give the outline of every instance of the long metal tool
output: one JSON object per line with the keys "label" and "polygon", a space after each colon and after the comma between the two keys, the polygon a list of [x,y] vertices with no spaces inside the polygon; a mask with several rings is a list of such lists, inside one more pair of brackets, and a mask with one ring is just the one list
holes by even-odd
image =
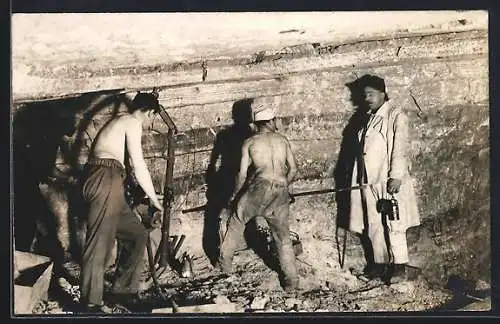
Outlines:
{"label": "long metal tool", "polygon": [[150,275],[151,275],[153,281],[154,287],[159,296],[162,297],[163,295],[156,273],[155,265],[151,244],[151,239],[149,234],[148,232],[147,243],[146,245],[147,249],[148,259],[150,271]]}
{"label": "long metal tool", "polygon": [[178,131],[173,121],[164,108],[161,105],[159,114],[163,120],[167,125],[169,129],[167,135],[167,159],[166,172],[164,186],[163,209],[164,207],[162,227],[162,235],[159,248],[160,250],[160,256],[159,263],[160,267],[167,267],[170,263],[170,244],[169,240],[170,222],[172,205],[174,197],[173,188],[173,175],[175,159],[175,135]]}
{"label": "long metal tool", "polygon": [[[294,198],[296,197],[312,195],[323,194],[338,192],[355,190],[359,189],[373,185],[374,184],[364,184],[362,185],[355,186],[343,188],[332,188],[316,190],[301,192],[296,193],[292,193],[291,192],[290,197]],[[206,207],[206,203],[205,205],[195,207],[187,209],[182,210],[182,213],[188,213],[195,212],[204,211]]]}

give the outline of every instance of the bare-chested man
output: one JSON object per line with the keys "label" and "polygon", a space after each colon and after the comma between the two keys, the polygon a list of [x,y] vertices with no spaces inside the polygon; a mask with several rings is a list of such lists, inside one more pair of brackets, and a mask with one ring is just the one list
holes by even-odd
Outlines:
{"label": "bare-chested man", "polygon": [[127,301],[137,297],[140,273],[143,268],[142,261],[148,234],[144,226],[125,201],[124,188],[124,181],[126,174],[124,166],[125,149],[127,149],[129,160],[138,183],[149,198],[152,205],[162,211],[162,206],[157,198],[150,174],[147,168],[143,155],[141,143],[142,125],[150,114],[157,111],[159,104],[155,96],[147,93],[140,93],[134,98],[130,112],[117,116],[101,129],[93,144],[86,167],[83,188],[84,199],[89,203],[88,223],[82,259],[81,288],[81,303],[84,311],[97,312],[104,311],[103,300],[104,271],[116,238],[123,242],[116,272],[112,293],[114,300]]}
{"label": "bare-chested man", "polygon": [[[282,285],[285,290],[292,290],[298,287],[298,276],[295,261],[295,256],[292,246],[289,230],[289,206],[290,200],[288,186],[294,178],[296,173],[296,166],[295,159],[288,141],[285,137],[277,133],[274,113],[270,108],[262,109],[262,105],[257,101],[253,102],[254,122],[257,127],[257,132],[243,143],[241,165],[233,197],[239,197],[235,205],[234,211],[229,219],[226,233],[221,244],[219,260],[219,268],[226,273],[231,273],[233,256],[242,239],[246,223],[256,216],[263,216],[268,222],[272,232],[278,253],[281,269]],[[251,179],[246,179],[248,167],[254,167]]]}

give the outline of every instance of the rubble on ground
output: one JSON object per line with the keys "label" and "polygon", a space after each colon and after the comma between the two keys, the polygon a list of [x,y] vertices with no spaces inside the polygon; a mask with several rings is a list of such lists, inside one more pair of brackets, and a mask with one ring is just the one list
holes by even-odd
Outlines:
{"label": "rubble on ground", "polygon": [[[188,307],[198,305],[209,305],[208,309],[211,313],[215,309],[222,311],[229,309],[233,312],[257,313],[266,312],[367,312],[390,311],[427,311],[438,310],[455,298],[451,292],[444,289],[429,286],[421,276],[415,280],[389,285],[379,281],[363,282],[352,275],[351,280],[346,280],[349,272],[342,270],[342,275],[325,281],[318,281],[315,288],[309,283],[300,286],[296,292],[287,293],[280,287],[277,273],[267,267],[262,260],[257,257],[252,250],[244,250],[237,253],[234,262],[234,273],[228,277],[212,267],[205,257],[193,258],[193,268],[194,276],[190,278],[181,278],[177,271],[169,269],[158,278],[161,285],[161,296],[152,284],[147,271],[143,275],[145,290],[140,293],[140,298],[144,303],[144,313],[165,313],[172,312],[172,300],[181,308],[188,310],[203,308]],[[79,287],[63,278],[58,278],[58,285],[66,296],[50,294],[48,300],[35,307],[34,314],[66,314],[75,312],[79,297]],[[474,308],[473,303],[477,304],[480,309],[485,309],[488,299],[475,297],[469,304],[462,307],[465,311]],[[303,269],[309,266],[298,263],[299,273],[312,275]],[[109,289],[109,279],[112,269],[108,273],[105,291]],[[477,285],[483,289],[486,284],[482,282]],[[301,276],[301,282],[307,282],[310,278],[306,279]],[[221,305],[220,309],[215,305]]]}

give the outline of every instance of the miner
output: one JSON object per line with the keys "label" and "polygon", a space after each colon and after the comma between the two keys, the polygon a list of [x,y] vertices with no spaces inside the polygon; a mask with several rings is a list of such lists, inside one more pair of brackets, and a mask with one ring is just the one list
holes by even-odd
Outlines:
{"label": "miner", "polygon": [[406,233],[407,229],[420,224],[420,218],[415,194],[410,175],[408,125],[407,117],[399,105],[392,105],[386,92],[385,82],[380,76],[366,75],[355,81],[364,98],[367,107],[364,125],[358,133],[359,147],[352,174],[352,186],[365,185],[360,190],[351,190],[349,229],[368,238],[371,245],[373,256],[373,263],[367,265],[363,276],[370,280],[378,278],[390,283],[398,282],[406,279],[405,266],[409,261]]}
{"label": "miner", "polygon": [[[265,108],[257,98],[252,104],[256,133],[243,142],[240,167],[236,183],[236,187],[232,197],[233,205],[233,211],[229,218],[226,231],[221,244],[218,266],[224,273],[229,274],[232,270],[233,255],[243,237],[245,226],[250,220],[257,216],[261,216],[265,218],[269,225],[275,242],[281,268],[281,282],[284,289],[288,291],[296,289],[299,282],[289,229],[289,193],[288,186],[294,178],[296,173],[296,162],[289,141],[283,136],[276,132],[276,127],[274,111],[269,108]],[[247,172],[250,167],[253,171],[248,179]]]}
{"label": "miner", "polygon": [[83,196],[89,205],[86,238],[83,250],[81,280],[81,303],[83,311],[98,312],[105,311],[103,304],[103,288],[105,267],[114,245],[115,238],[119,240],[122,246],[117,263],[117,267],[110,298],[113,302],[125,304],[136,302],[139,284],[139,276],[144,267],[143,256],[148,234],[144,226],[126,202],[124,193],[125,165],[125,151],[127,151],[127,159],[131,166],[138,183],[150,200],[151,204],[159,210],[163,209],[156,195],[152,180],[144,159],[141,144],[142,127],[150,115],[159,109],[158,99],[151,93],[138,93],[133,100],[129,112],[120,114],[107,123],[99,132],[94,142],[84,171]]}
{"label": "miner", "polygon": [[[226,213],[230,200],[235,188],[237,175],[239,171],[241,159],[241,149],[244,141],[250,137],[254,131],[252,108],[253,99],[249,98],[235,101],[232,108],[232,114],[233,124],[230,126],[219,131],[216,135],[206,174],[207,186],[207,205],[205,221],[205,229],[203,239],[205,249],[212,263],[216,263],[221,240],[225,232],[223,220],[227,220],[228,213]],[[269,226],[263,217],[258,216],[254,218],[257,234],[259,238],[269,232]],[[242,245],[237,249],[239,250],[247,248],[246,240],[241,240]]]}

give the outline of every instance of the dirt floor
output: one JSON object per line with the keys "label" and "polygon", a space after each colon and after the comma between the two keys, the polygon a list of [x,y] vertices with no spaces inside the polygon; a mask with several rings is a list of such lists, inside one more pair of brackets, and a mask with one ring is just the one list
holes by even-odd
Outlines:
{"label": "dirt floor", "polygon": [[[489,310],[492,304],[486,292],[489,288],[486,283],[478,282],[471,292],[454,293],[444,288],[432,287],[420,276],[415,276],[409,281],[388,285],[378,281],[364,282],[353,274],[362,269],[337,269],[338,275],[334,277],[330,281],[311,283],[314,278],[310,265],[303,263],[297,256],[301,285],[297,292],[287,293],[280,288],[277,273],[269,268],[253,250],[247,249],[237,253],[234,260],[234,275],[227,277],[216,271],[205,257],[198,257],[193,259],[192,277],[182,278],[179,272],[172,269],[164,271],[159,277],[161,293],[156,289],[148,272],[144,271],[143,290],[140,294],[141,303],[132,313],[151,314],[172,313],[172,299],[179,308],[178,313],[195,312],[183,307],[192,305],[217,304],[208,311],[212,313],[227,312],[267,312],[384,312],[417,311],[426,312],[464,310]],[[75,285],[78,281],[79,269],[75,264],[68,264],[68,273],[65,277],[54,278],[48,301],[43,301],[34,308],[33,314],[76,314],[79,295],[79,287]],[[115,313],[127,313],[128,310],[109,304]],[[108,281],[113,271],[111,267],[108,272]],[[109,289],[109,280],[105,289]],[[227,305],[233,306],[229,311]]]}
{"label": "dirt floor", "polygon": [[[140,306],[132,312],[156,316],[173,312],[171,299],[179,306],[179,313],[224,312],[250,313],[255,312],[324,312],[328,313],[361,312],[395,312],[414,311],[421,312],[476,311],[489,311],[491,307],[489,283],[479,280],[477,274],[466,276],[464,267],[455,267],[456,271],[441,273],[437,270],[431,271],[436,264],[449,264],[443,249],[451,249],[453,241],[441,246],[435,246],[431,238],[428,243],[424,238],[433,237],[426,233],[430,224],[423,223],[419,232],[418,250],[412,249],[413,267],[407,267],[409,281],[388,285],[378,281],[366,282],[355,276],[363,271],[364,263],[362,249],[350,235],[345,246],[344,267],[340,267],[338,254],[342,242],[325,234],[334,232],[334,223],[327,215],[332,208],[324,196],[312,196],[299,199],[291,206],[293,217],[291,230],[298,231],[303,249],[296,257],[300,281],[299,289],[293,293],[285,293],[280,286],[272,255],[254,244],[266,241],[261,239],[246,241],[250,247],[237,252],[233,261],[233,275],[227,278],[213,268],[207,257],[193,242],[201,242],[203,218],[198,215],[183,216],[184,231],[177,228],[177,221],[173,221],[172,233],[186,233],[186,238],[172,267],[166,270],[157,269],[160,291],[155,289],[145,259]],[[48,300],[37,305],[33,312],[37,314],[76,314],[79,297],[79,266],[75,263],[67,263],[61,276],[54,274]],[[191,277],[182,279],[179,259],[185,252],[193,256]],[[316,182],[297,181],[297,192],[319,186]],[[114,270],[111,264],[106,277],[106,290],[110,289],[110,282]],[[207,309],[182,308],[191,305],[209,305]],[[124,313],[125,309],[115,308],[115,312]],[[417,241],[414,232],[408,239]],[[458,246],[464,253],[469,251],[462,246]],[[450,227],[451,233],[456,232],[455,227]],[[313,209],[315,217],[310,217]]]}

